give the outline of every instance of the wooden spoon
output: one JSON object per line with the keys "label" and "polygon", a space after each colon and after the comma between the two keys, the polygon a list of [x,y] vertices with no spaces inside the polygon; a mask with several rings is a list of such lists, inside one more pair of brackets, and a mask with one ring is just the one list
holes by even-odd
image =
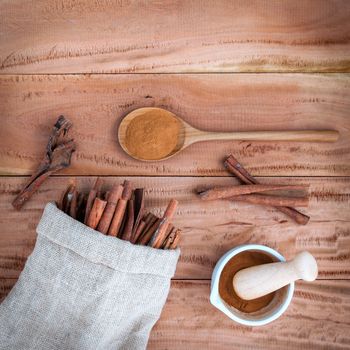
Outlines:
{"label": "wooden spoon", "polygon": [[252,300],[268,294],[277,290],[299,279],[307,281],[313,281],[317,278],[318,272],[317,262],[313,256],[308,252],[304,251],[296,255],[292,261],[284,262],[272,263],[254,266],[238,271],[233,278],[233,287],[237,295],[244,300]]}
{"label": "wooden spoon", "polygon": [[[144,161],[151,161],[168,159],[176,154],[188,146],[196,142],[214,140],[233,140],[240,141],[244,140],[255,141],[301,141],[324,142],[333,142],[337,141],[339,135],[338,131],[332,130],[312,130],[290,131],[257,131],[235,132],[209,132],[196,129],[174,114],[166,110],[159,108],[153,108],[148,107],[137,109],[126,115],[119,126],[118,135],[119,142],[125,152],[129,154],[133,158]],[[138,121],[142,118],[149,118],[150,115],[157,116],[164,119],[165,122],[177,121],[178,125],[177,135],[177,140],[166,154],[163,154],[158,157],[153,155],[149,157],[144,153],[139,155],[128,148],[126,136],[130,125],[135,118],[139,118]],[[139,145],[143,148],[142,142],[147,146],[148,139],[144,139]],[[161,138],[155,137],[153,144]],[[142,149],[146,150],[146,147]]]}

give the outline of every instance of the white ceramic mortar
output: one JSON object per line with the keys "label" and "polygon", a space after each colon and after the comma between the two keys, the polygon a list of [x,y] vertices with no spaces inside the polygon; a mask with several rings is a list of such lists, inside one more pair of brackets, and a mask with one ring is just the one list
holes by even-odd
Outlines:
{"label": "white ceramic mortar", "polygon": [[276,262],[282,262],[286,261],[282,255],[273,249],[266,246],[254,244],[247,244],[238,246],[232,249],[222,256],[216,265],[212,275],[210,300],[211,304],[221,311],[233,320],[241,324],[249,326],[261,326],[269,323],[275,320],[285,312],[291,301],[294,291],[294,282],[276,292],[275,296],[271,303],[264,308],[253,313],[244,313],[226,304],[221,298],[219,294],[219,281],[221,273],[225,265],[236,255],[244,251],[254,251],[264,253],[271,257]]}

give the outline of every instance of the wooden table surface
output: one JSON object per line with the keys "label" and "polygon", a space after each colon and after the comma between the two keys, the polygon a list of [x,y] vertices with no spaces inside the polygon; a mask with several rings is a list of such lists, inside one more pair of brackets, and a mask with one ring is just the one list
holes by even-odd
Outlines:
{"label": "wooden table surface", "polygon": [[[87,188],[98,175],[105,175],[107,184],[131,176],[134,183],[147,188],[147,206],[155,211],[163,210],[169,198],[176,197],[181,202],[174,223],[183,228],[182,253],[165,308],[150,337],[149,349],[350,349],[350,29],[350,0],[315,0],[153,1],[107,0],[1,0],[0,5],[0,174],[0,294],[4,298],[15,283],[35,243],[35,229],[46,201],[56,200],[71,178],[77,177],[81,188]],[[280,319],[264,327],[251,328],[234,323],[209,304],[211,271],[219,257],[229,249],[241,243],[260,243],[276,249],[288,258],[306,249],[316,256],[319,266],[319,279],[313,283],[297,283],[292,305]],[[177,114],[198,128],[220,131],[238,130],[337,129],[340,133],[339,142],[332,144],[276,142],[213,142],[193,145],[177,156],[165,162],[145,163],[135,161],[124,154],[117,142],[116,131],[121,118],[130,111],[141,106],[161,106]],[[232,152],[261,182],[310,184],[310,207],[302,210],[312,216],[308,226],[298,226],[276,210],[246,204],[223,201],[202,204],[194,195],[194,188],[203,185],[220,185],[237,183],[224,169],[221,160]],[[73,121],[73,135],[78,144],[71,168],[49,179],[20,213],[9,204],[40,160],[52,125],[60,113]]]}

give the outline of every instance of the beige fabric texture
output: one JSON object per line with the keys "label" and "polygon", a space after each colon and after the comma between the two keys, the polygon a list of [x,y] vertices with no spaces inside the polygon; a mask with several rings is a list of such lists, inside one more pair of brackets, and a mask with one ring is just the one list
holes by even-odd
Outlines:
{"label": "beige fabric texture", "polygon": [[174,275],[179,255],[179,250],[161,250],[131,244],[113,237],[105,236],[91,229],[58,210],[54,204],[48,203],[37,229],[38,236],[34,250],[28,259],[24,269],[13,289],[0,306],[0,349],[46,349],[91,349],[96,350],[121,349],[126,350],[146,348],[150,331],[159,317],[169,291],[171,277]]}

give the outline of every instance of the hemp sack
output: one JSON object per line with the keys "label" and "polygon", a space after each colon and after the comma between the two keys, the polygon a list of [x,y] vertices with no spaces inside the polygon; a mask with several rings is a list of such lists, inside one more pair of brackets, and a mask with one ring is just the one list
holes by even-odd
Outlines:
{"label": "hemp sack", "polygon": [[50,202],[46,207],[37,229],[38,236],[34,250],[27,260],[25,267],[13,289],[0,306],[0,349],[46,349],[91,349],[96,350],[121,349],[126,350],[145,349],[151,329],[159,317],[169,291],[171,277],[174,275],[179,255],[179,250],[164,250],[135,245],[117,238],[103,235],[66,215]]}

